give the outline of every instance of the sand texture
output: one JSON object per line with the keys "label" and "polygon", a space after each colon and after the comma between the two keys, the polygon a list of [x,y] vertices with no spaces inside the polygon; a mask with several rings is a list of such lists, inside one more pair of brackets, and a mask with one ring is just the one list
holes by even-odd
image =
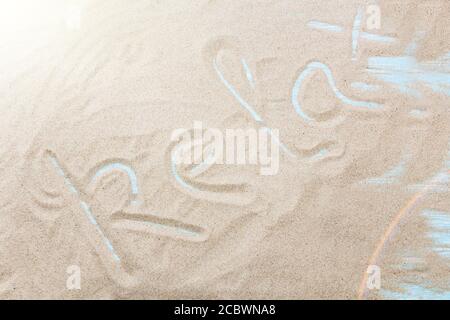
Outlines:
{"label": "sand texture", "polygon": [[[311,0],[195,0],[79,0],[5,0],[0,3],[0,240],[0,299],[118,299],[450,299],[450,1],[444,0],[315,1]],[[173,155],[180,150],[180,142],[172,134],[181,127],[192,135],[215,128],[219,131],[246,129],[279,135],[269,150],[278,152],[276,172],[263,175],[262,164],[214,163],[200,167],[175,162]]]}

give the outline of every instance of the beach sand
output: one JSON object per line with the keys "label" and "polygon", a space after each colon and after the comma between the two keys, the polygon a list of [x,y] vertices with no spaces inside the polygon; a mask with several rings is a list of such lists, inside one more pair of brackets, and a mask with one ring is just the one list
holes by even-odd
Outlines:
{"label": "beach sand", "polygon": [[[450,293],[447,270],[450,263],[449,141],[450,125],[450,3],[445,0],[313,1],[127,0],[55,1],[7,1],[0,3],[0,155],[0,297],[4,299],[346,299],[448,298]],[[195,134],[195,123],[222,131],[233,129],[278,130],[279,166],[275,174],[263,175],[258,164],[213,164],[195,175],[189,165],[174,164],[173,153],[180,144],[172,139],[174,131],[183,128]],[[366,272],[369,266],[378,266],[381,286],[370,287],[374,276]]]}

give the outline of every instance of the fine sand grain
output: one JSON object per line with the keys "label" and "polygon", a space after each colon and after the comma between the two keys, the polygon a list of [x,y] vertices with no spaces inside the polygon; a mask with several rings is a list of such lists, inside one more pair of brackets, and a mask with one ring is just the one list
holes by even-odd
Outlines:
{"label": "fine sand grain", "polygon": [[[84,1],[56,0],[24,1],[6,0],[0,3],[0,189],[0,298],[129,299],[184,298],[261,299],[357,299],[450,298],[450,208],[448,184],[450,176],[450,2],[446,0],[313,1],[283,0],[197,0],[98,0]],[[243,129],[278,130],[279,165],[275,174],[261,175],[260,165],[216,163],[199,168],[173,161],[181,142],[172,139],[173,131],[182,128],[196,135],[195,122],[220,131]],[[72,281],[79,270],[80,288]]]}

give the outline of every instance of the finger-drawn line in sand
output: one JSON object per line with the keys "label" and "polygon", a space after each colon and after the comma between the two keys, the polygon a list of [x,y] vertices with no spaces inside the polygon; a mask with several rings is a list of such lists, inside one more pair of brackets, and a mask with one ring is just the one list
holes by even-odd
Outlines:
{"label": "finger-drawn line in sand", "polygon": [[199,226],[184,223],[178,220],[165,218],[153,215],[120,212],[113,215],[113,227],[117,229],[125,229],[154,234],[159,234],[163,236],[167,236],[170,235],[175,238],[180,237],[185,240],[196,242],[206,241],[208,237],[207,231]]}
{"label": "finger-drawn line in sand", "polygon": [[[361,101],[354,100],[344,95],[337,87],[330,68],[321,62],[314,61],[309,63],[300,74],[294,84],[292,91],[291,101],[297,113],[304,119],[308,121],[314,120],[303,111],[298,101],[298,96],[304,80],[309,76],[309,74],[317,69],[322,71],[326,75],[328,82],[336,97],[346,104],[356,107],[362,107],[370,109],[377,109],[381,107],[381,105],[375,102]],[[255,121],[263,123],[263,119],[245,99],[243,99],[237,91],[226,79],[217,65],[216,58],[213,61],[213,66],[221,81],[232,94],[236,98],[243,108],[247,110],[252,116]],[[285,146],[282,142],[277,139],[277,142],[283,151],[291,157],[296,157],[296,155]],[[248,78],[253,80],[251,73],[244,59],[241,59]],[[184,185],[180,177],[176,176],[177,180]],[[323,156],[325,151],[322,151],[317,157]],[[268,131],[271,135],[271,130],[267,128]]]}
{"label": "finger-drawn line in sand", "polygon": [[244,58],[242,58],[241,61],[241,63],[243,67],[247,78],[249,82],[253,89],[255,86],[254,79],[250,69],[246,62]]}
{"label": "finger-drawn line in sand", "polygon": [[355,17],[352,29],[352,60],[356,60],[356,56],[358,47],[358,41],[360,36],[361,28],[361,24],[363,13],[363,12],[362,8],[359,8]]}
{"label": "finger-drawn line in sand", "polygon": [[[412,210],[422,198],[428,194],[434,188],[439,186],[442,182],[442,176],[438,175],[433,180],[428,186],[419,192],[415,194],[397,214],[387,228],[380,239],[374,251],[369,260],[368,265],[377,265],[378,260],[384,248],[391,238],[392,235],[397,228],[399,224],[408,213],[412,211]],[[364,274],[362,278],[358,292],[358,299],[364,299],[367,289],[367,283],[368,275],[364,269]],[[446,172],[450,175],[450,170]]]}
{"label": "finger-drawn line in sand", "polygon": [[[328,23],[316,20],[312,20],[307,23],[308,27],[319,30],[332,32],[336,33],[340,33],[344,31],[344,28],[338,25]],[[359,34],[359,38],[362,39],[375,42],[386,43],[390,44],[396,42],[396,38],[390,37],[391,36],[386,36],[360,31]]]}
{"label": "finger-drawn line in sand", "polygon": [[75,194],[78,194],[78,191],[74,186],[69,179],[65,174],[63,170],[59,164],[57,160],[54,156],[51,156],[50,159],[58,174],[64,178],[65,183],[71,192]]}
{"label": "finger-drawn line in sand", "polygon": [[344,103],[355,107],[359,107],[371,109],[377,109],[381,107],[379,103],[364,101],[359,101],[351,99],[346,96],[337,88],[332,72],[328,66],[323,63],[317,61],[313,61],[308,64],[300,74],[296,80],[293,87],[292,91],[291,100],[293,106],[298,115],[307,121],[313,121],[314,119],[307,115],[303,110],[298,100],[298,96],[303,84],[304,80],[313,72],[317,70],[322,71],[325,75],[328,81],[328,83],[334,93],[336,97]]}
{"label": "finger-drawn line in sand", "polygon": [[111,171],[115,170],[119,170],[125,172],[128,176],[130,180],[132,192],[135,195],[139,194],[138,193],[138,187],[137,178],[136,174],[132,168],[122,163],[114,162],[116,163],[111,163],[104,166],[99,169],[92,178],[90,183],[95,183],[96,180],[105,174]]}
{"label": "finger-drawn line in sand", "polygon": [[206,157],[204,161],[199,164],[194,166],[190,171],[189,175],[193,178],[198,176],[207,171],[215,162],[216,158],[215,151],[212,144],[211,144],[206,147]]}
{"label": "finger-drawn line in sand", "polygon": [[[114,221],[113,228],[147,232],[167,236],[178,237],[184,240],[196,242],[207,240],[207,232],[203,228],[183,223],[183,222],[171,219],[166,219],[146,214],[132,214],[121,212],[119,214],[115,213],[113,217],[119,217],[119,220]],[[96,219],[89,204],[81,198],[82,193],[77,189],[57,159],[55,155],[49,154],[50,160],[56,171],[64,180],[70,192],[76,195],[82,210],[90,223],[92,224],[116,262],[120,263],[120,258],[111,242],[105,234]],[[111,171],[118,170],[126,173],[130,180],[132,192],[136,197],[138,193],[138,187],[137,176],[134,170],[129,166],[123,163],[117,162],[113,162],[99,168],[95,173],[89,183],[88,187],[93,185],[103,175]]]}
{"label": "finger-drawn line in sand", "polygon": [[439,179],[440,181],[448,183],[450,181],[450,177],[448,173],[444,172],[439,172],[441,173],[438,173],[430,179],[421,183],[409,185],[408,184],[407,189],[410,191],[417,192],[422,189],[426,188],[433,187],[433,192],[436,193],[445,193],[449,191],[449,187],[443,183],[435,186],[433,186],[433,181]]}
{"label": "finger-drawn line in sand", "polygon": [[172,174],[177,182],[183,187],[188,189],[191,190],[196,190],[195,188],[186,182],[184,180],[178,172],[177,167],[177,163],[180,162],[176,159],[180,156],[180,153],[184,151],[186,148],[190,148],[190,146],[182,145],[175,147],[175,150],[172,151],[170,159],[171,161],[171,168]]}
{"label": "finger-drawn line in sand", "polygon": [[399,163],[380,176],[376,177],[372,177],[368,178],[361,182],[362,184],[377,185],[383,185],[399,183],[399,179],[405,174],[407,164],[410,159],[410,154],[406,154],[400,161]]}
{"label": "finger-drawn line in sand", "polygon": [[[205,142],[202,138],[198,142],[194,141],[189,144],[180,145],[181,149],[179,150],[175,149],[171,160],[173,163],[173,159],[177,159],[179,156],[178,152],[190,149],[191,148],[199,147],[203,148],[204,142],[206,145],[203,152],[199,154],[194,153],[194,157],[196,157],[192,163],[190,159],[187,164],[190,168],[188,175],[190,178],[194,178],[204,173],[215,164],[218,159],[213,141]],[[191,156],[190,152],[188,156]]]}
{"label": "finger-drawn line in sand", "polygon": [[[223,74],[219,68],[217,64],[216,57],[213,60],[213,67],[221,81],[245,110],[247,110],[256,122],[263,123],[263,119],[248,102],[244,99],[242,97],[232,85],[228,82]],[[254,89],[254,79],[252,75],[251,71],[244,59],[242,57],[241,61],[247,78],[251,85]],[[292,157],[296,157],[296,155],[291,151],[280,140],[276,139],[278,144],[285,153]],[[269,129],[268,133],[272,135],[272,131]]]}
{"label": "finger-drawn line in sand", "polygon": [[[245,180],[240,177],[228,179],[231,181],[221,181],[217,183],[210,183],[196,179],[201,174],[210,168],[216,161],[207,162],[203,162],[197,166],[193,166],[190,158],[189,162],[182,167],[182,152],[189,148],[193,148],[192,143],[185,143],[175,142],[168,150],[168,162],[170,165],[170,170],[176,184],[185,192],[198,199],[204,199],[215,202],[240,205],[248,205],[254,201],[255,194],[253,189]],[[217,158],[214,152],[210,154],[212,160]]]}
{"label": "finger-drawn line in sand", "polygon": [[430,112],[427,111],[420,108],[414,108],[416,109],[412,109],[409,113],[410,116],[417,119],[424,119],[430,116]]}
{"label": "finger-drawn line in sand", "polygon": [[421,213],[427,220],[431,231],[426,234],[433,242],[432,250],[436,252],[441,256],[446,259],[450,259],[450,214],[447,212],[438,211],[434,210],[425,210]]}
{"label": "finger-drawn line in sand", "polygon": [[109,163],[98,169],[92,178],[88,186],[88,188],[93,185],[94,185],[97,180],[101,177],[109,172],[117,170],[121,171],[127,174],[130,182],[131,187],[131,191],[133,198],[132,204],[137,204],[137,197],[139,193],[138,186],[137,176],[134,170],[129,166],[125,164],[118,162],[113,163]]}
{"label": "finger-drawn line in sand", "polygon": [[[204,192],[195,185],[192,185],[186,182],[179,173],[177,169],[177,162],[178,164],[177,156],[181,149],[185,147],[184,145],[174,147],[176,148],[171,152],[171,164],[172,174],[180,185],[192,191],[197,191]],[[207,188],[211,191],[229,193],[239,192],[243,192],[246,188],[246,183],[226,184],[212,184],[202,183],[198,182],[200,183],[195,183],[199,186]]]}
{"label": "finger-drawn line in sand", "polygon": [[[436,93],[450,96],[450,61],[445,54],[443,57],[432,61],[418,62],[416,58],[412,56],[372,57],[368,58],[368,65],[367,72],[371,75],[392,86],[403,93],[418,98],[422,97],[422,92],[415,87],[419,84],[426,86]],[[447,72],[442,71],[442,69],[447,70]]]}
{"label": "finger-drawn line in sand", "polygon": [[[167,236],[176,237],[180,235],[185,235],[191,233],[189,237],[185,236],[180,238],[186,240],[195,242],[207,240],[204,236],[206,232],[203,228],[183,223],[183,222],[171,219],[163,219],[163,218],[148,214],[142,214],[121,212],[119,213],[114,213],[112,217],[121,217],[121,219],[114,221],[112,227],[116,229],[122,229],[135,231],[139,231]],[[133,168],[130,166],[120,162],[112,162],[101,167],[97,170],[90,181],[89,186],[93,185],[100,177],[114,170],[118,170],[126,173],[129,178],[133,195],[136,199],[139,193],[138,188],[138,181],[137,176]],[[135,199],[132,203],[136,204],[138,203]],[[177,175],[182,182],[181,177],[177,174]]]}
{"label": "finger-drawn line in sand", "polygon": [[277,136],[273,135],[272,129],[267,127],[262,128],[269,133],[271,137],[273,137],[274,140],[280,147],[285,153],[292,157],[296,157],[296,156],[292,151],[287,148],[285,144],[284,144],[279,140]]}
{"label": "finger-drawn line in sand", "polygon": [[411,56],[415,55],[416,52],[418,47],[418,43],[421,41],[422,41],[426,34],[424,31],[418,31],[420,32],[416,32],[411,42],[409,43],[404,52],[406,56]]}
{"label": "finger-drawn line in sand", "polygon": [[262,118],[248,102],[244,99],[242,97],[233,86],[226,79],[218,67],[216,59],[213,60],[213,65],[214,69],[222,82],[226,87],[232,94],[244,109],[245,109],[250,113],[254,120],[258,122],[263,122]]}
{"label": "finger-drawn line in sand", "polygon": [[337,33],[339,32],[343,32],[344,29],[340,26],[331,24],[328,23],[315,20],[312,20],[307,23],[307,26],[314,29],[328,31]]}
{"label": "finger-drawn line in sand", "polygon": [[[80,206],[88,219],[95,228],[115,260],[120,263],[120,258],[117,254],[111,242],[106,236],[98,224],[93,214],[89,205],[78,197],[80,202]],[[71,192],[76,194],[79,196],[80,193],[72,183],[67,175],[62,168],[57,159],[54,155],[50,155],[50,159],[58,174],[63,177],[66,184]]]}
{"label": "finger-drawn line in sand", "polygon": [[450,292],[443,292],[433,289],[425,287],[421,285],[416,285],[408,283],[405,283],[400,286],[402,292],[395,292],[383,290],[383,296],[390,300],[450,300]]}
{"label": "finger-drawn line in sand", "polygon": [[[183,162],[179,160],[183,157],[184,152],[198,144],[202,145],[202,141],[198,142],[195,141],[190,144],[182,144],[175,146],[170,155],[171,168],[171,172],[177,183],[181,186],[190,191],[200,191],[184,180],[178,171],[177,164],[182,163]],[[204,172],[208,169],[213,165],[214,161],[208,162],[206,160],[215,159],[215,154],[210,153],[207,158],[205,161],[194,167],[190,170],[189,175],[191,178],[195,178],[198,175]]]}
{"label": "finger-drawn line in sand", "polygon": [[[369,260],[369,265],[378,264],[384,249],[391,240],[393,235],[399,227],[400,224],[409,213],[415,208],[422,198],[431,193],[441,192],[444,190],[448,192],[447,186],[450,181],[450,152],[448,152],[448,156],[443,165],[443,168],[425,183],[413,185],[418,191],[396,215],[380,239],[374,251]],[[434,210],[424,210],[421,214],[425,217],[431,230],[426,236],[433,241],[431,249],[445,259],[450,259],[450,216],[446,213]],[[442,290],[422,283],[417,284],[403,283],[400,286],[401,292],[386,290],[381,291],[384,297],[390,299],[446,299],[450,293]],[[366,295],[367,274],[365,273],[362,278],[358,292],[358,299],[364,299]],[[411,185],[407,187],[411,190]]]}
{"label": "finger-drawn line in sand", "polygon": [[[409,185],[406,188],[411,191],[417,192],[426,188],[433,187],[433,193],[444,193],[449,191],[448,185],[450,182],[450,150],[448,150],[446,160],[445,158],[444,164],[442,169],[429,179],[421,183]],[[438,181],[442,182],[438,185],[435,185],[434,181]]]}

